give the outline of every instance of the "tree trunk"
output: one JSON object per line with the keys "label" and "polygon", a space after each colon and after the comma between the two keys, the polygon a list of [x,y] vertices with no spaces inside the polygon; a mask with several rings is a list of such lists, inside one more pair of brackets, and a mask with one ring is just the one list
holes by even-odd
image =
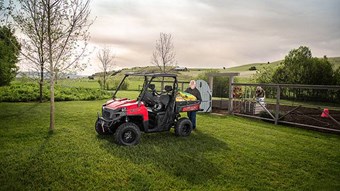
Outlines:
{"label": "tree trunk", "polygon": [[49,55],[50,73],[50,127],[49,129],[52,133],[54,130],[55,122],[55,118],[54,114],[55,110],[54,95],[54,86],[55,74],[55,70],[52,53],[52,39],[51,24],[52,26],[51,17],[51,7],[50,0],[48,0],[47,3],[47,22],[48,20],[47,27],[48,45]]}
{"label": "tree trunk", "polygon": [[49,130],[53,132],[54,131],[55,119],[54,111],[55,111],[54,93],[54,74],[52,74],[50,82],[50,126]]}
{"label": "tree trunk", "polygon": [[43,67],[41,64],[40,82],[39,85],[39,91],[40,95],[39,93],[40,103],[44,102],[43,101],[43,92],[42,94],[43,90]]}
{"label": "tree trunk", "polygon": [[105,91],[106,87],[106,71],[104,71],[103,82],[103,88]]}

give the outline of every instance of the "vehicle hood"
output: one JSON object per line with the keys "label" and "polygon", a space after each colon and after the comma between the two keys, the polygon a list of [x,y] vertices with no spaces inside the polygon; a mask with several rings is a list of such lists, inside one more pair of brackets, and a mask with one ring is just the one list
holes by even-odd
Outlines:
{"label": "vehicle hood", "polygon": [[123,99],[117,99],[119,100],[115,99],[117,100],[111,100],[107,101],[104,105],[103,103],[103,107],[115,110],[121,108],[126,107],[130,107],[134,105],[136,105],[139,103],[135,100]]}

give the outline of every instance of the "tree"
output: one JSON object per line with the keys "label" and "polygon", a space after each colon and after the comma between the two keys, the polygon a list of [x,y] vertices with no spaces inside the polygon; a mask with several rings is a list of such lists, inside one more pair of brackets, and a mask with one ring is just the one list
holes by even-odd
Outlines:
{"label": "tree", "polygon": [[45,64],[47,60],[47,53],[45,50],[47,36],[46,15],[46,11],[43,1],[33,0],[20,0],[20,7],[19,12],[15,14],[13,12],[12,16],[17,26],[20,30],[28,39],[22,39],[21,43],[23,48],[22,53],[26,59],[33,63],[33,67],[31,67],[40,73],[39,92],[40,102],[44,101],[43,100],[43,92],[44,74],[44,70]]}
{"label": "tree", "polygon": [[287,72],[286,74],[282,74],[282,75],[286,75],[288,77],[286,83],[296,84],[301,83],[302,83],[302,79],[304,74],[305,69],[309,66],[310,60],[312,58],[312,54],[309,48],[305,46],[301,46],[297,49],[294,49],[290,51],[288,55],[286,56],[282,64],[283,64],[283,71]]}
{"label": "tree", "polygon": [[[328,60],[326,56],[320,58],[312,57],[312,53],[310,49],[304,46],[300,46],[298,49],[294,49],[290,51],[278,68],[274,68],[270,69],[266,68],[262,69],[256,76],[258,82],[267,83],[280,83],[299,84],[322,85],[332,85],[336,84],[336,71],[333,71],[332,64]],[[294,90],[285,91],[281,90],[282,97],[286,93],[294,92],[295,98],[302,99],[325,100],[329,99],[330,95],[327,90],[315,90],[293,89]]]}
{"label": "tree", "polygon": [[[17,13],[12,15],[15,18],[20,18],[19,14],[24,15],[24,17],[33,28],[37,22],[44,30],[42,38],[44,53],[39,53],[44,59],[44,61],[47,65],[43,67],[49,72],[50,80],[50,131],[54,131],[55,119],[54,89],[56,74],[56,72],[64,72],[78,70],[82,69],[85,65],[80,63],[81,58],[85,57],[88,41],[90,36],[88,30],[92,22],[89,22],[88,18],[90,13],[89,4],[89,0],[82,1],[80,0],[30,0],[33,4],[38,5],[33,8],[21,9]],[[34,29],[31,35],[26,35],[26,39],[29,41],[34,41],[35,39],[39,39],[39,35]],[[25,6],[26,2],[23,0],[19,0],[20,6]],[[36,15],[35,12],[44,14],[44,17]],[[24,28],[19,21],[17,23],[22,28]],[[35,59],[35,60],[39,60],[37,53]],[[34,42],[29,43],[34,45]],[[39,9],[36,11],[33,9]]]}
{"label": "tree", "polygon": [[112,54],[110,49],[108,48],[104,48],[98,51],[97,58],[100,60],[101,64],[99,65],[103,73],[103,84],[104,90],[106,87],[106,80],[108,73],[108,72],[113,70],[113,66],[116,64],[114,62],[115,58],[115,54]]}
{"label": "tree", "polygon": [[261,83],[271,83],[272,81],[272,80],[275,70],[273,67],[269,66],[265,66],[261,69],[256,71],[255,75],[254,73],[254,78],[256,82]]}
{"label": "tree", "polygon": [[313,85],[321,84],[325,84],[332,85],[334,81],[332,78],[333,74],[332,64],[328,61],[327,57],[321,58],[313,58],[311,51],[308,47],[301,46],[297,49],[291,50],[282,63],[279,68],[275,71],[273,76],[272,81],[276,83],[280,83],[303,84],[315,84]]}
{"label": "tree", "polygon": [[0,86],[2,86],[9,85],[11,81],[15,78],[18,67],[17,68],[16,64],[18,61],[18,59],[20,51],[20,45],[14,35],[14,31],[9,28],[10,27],[4,26],[0,26]]}
{"label": "tree", "polygon": [[172,40],[172,34],[160,33],[160,39],[156,41],[155,50],[153,53],[151,63],[159,68],[162,73],[165,73],[175,65],[176,61],[175,57],[176,55],[174,50],[174,46]]}

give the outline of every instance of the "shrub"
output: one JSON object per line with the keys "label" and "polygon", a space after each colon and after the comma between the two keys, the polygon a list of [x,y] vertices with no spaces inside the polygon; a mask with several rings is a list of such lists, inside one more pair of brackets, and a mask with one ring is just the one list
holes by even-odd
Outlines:
{"label": "shrub", "polygon": [[256,66],[252,66],[248,69],[251,71],[257,70]]}
{"label": "shrub", "polygon": [[[39,101],[39,83],[26,83],[24,84],[13,84],[9,86],[0,87],[0,102],[16,102]],[[111,93],[102,90],[96,89],[83,88],[75,87],[67,87],[59,85],[55,85],[55,101],[66,101],[87,100],[106,99],[111,97]],[[43,91],[44,99],[49,99],[50,97],[49,86],[45,84]]]}

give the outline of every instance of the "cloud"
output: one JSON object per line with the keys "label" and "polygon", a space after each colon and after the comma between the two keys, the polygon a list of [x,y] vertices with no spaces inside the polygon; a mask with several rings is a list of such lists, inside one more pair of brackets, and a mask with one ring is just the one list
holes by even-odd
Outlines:
{"label": "cloud", "polygon": [[92,1],[92,12],[97,18],[91,29],[91,43],[98,47],[108,45],[117,50],[117,65],[123,67],[144,66],[149,65],[155,42],[158,38],[160,32],[171,33],[174,38],[174,43],[179,65],[190,67],[218,67],[240,65],[255,62],[264,62],[282,59],[290,50],[301,45],[309,46],[312,50],[314,56],[339,56],[340,42],[340,10],[340,1],[334,0],[306,0],[296,1],[288,0],[284,1],[266,0],[257,1],[251,0],[244,1],[224,0],[165,0],[161,1],[151,0],[136,1],[128,0],[102,1]]}

